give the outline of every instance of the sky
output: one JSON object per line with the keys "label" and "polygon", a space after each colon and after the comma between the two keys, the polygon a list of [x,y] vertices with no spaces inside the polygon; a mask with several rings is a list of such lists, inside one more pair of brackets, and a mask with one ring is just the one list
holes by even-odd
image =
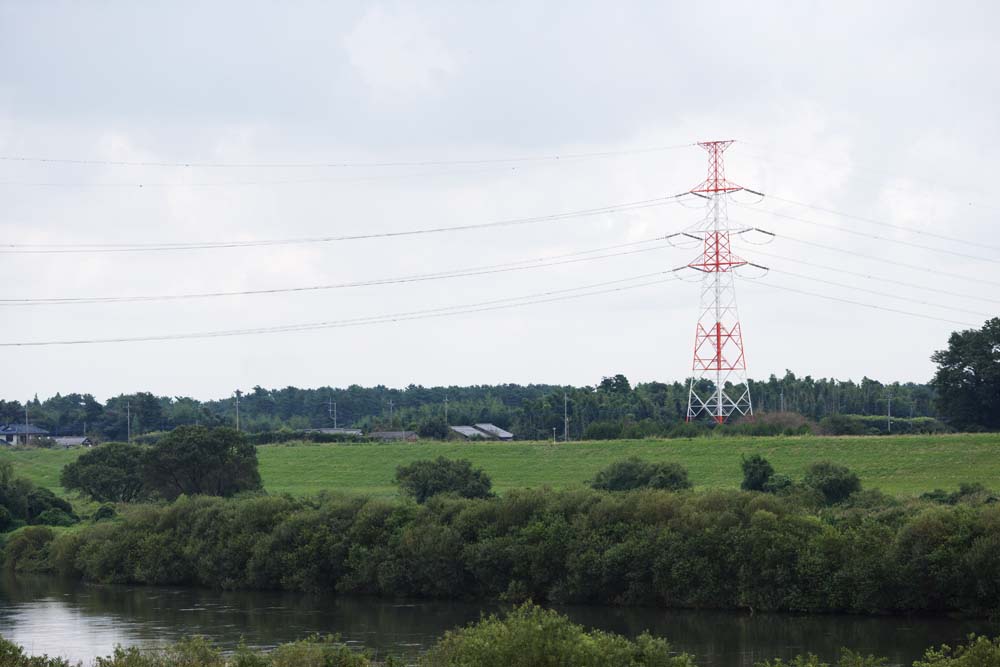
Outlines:
{"label": "sky", "polygon": [[[725,155],[727,178],[766,197],[739,191],[728,198],[729,225],[767,229],[733,236],[736,254],[770,270],[739,269],[736,286],[750,377],[782,375],[925,382],[934,374],[930,355],[956,330],[976,327],[997,314],[1000,250],[994,183],[997,159],[1000,44],[993,33],[1000,11],[993,3],[851,2],[664,3],[660,2],[386,2],[0,2],[0,366],[0,399],[87,391],[101,398],[134,391],[212,399],[254,387],[530,383],[590,385],[619,372],[636,382],[688,378],[701,290],[690,274],[669,272],[692,261],[700,249],[655,240],[698,223],[706,213],[693,196],[622,210],[620,205],[685,193],[705,179],[707,160],[697,141],[735,139]],[[479,275],[348,287],[192,299],[45,304],[17,300],[135,297],[316,287],[479,269]],[[78,252],[88,245],[196,244],[385,234],[463,226],[473,229],[337,241],[164,251]],[[252,335],[38,346],[10,344],[171,336],[352,320],[375,317],[376,323]],[[607,212],[481,228],[482,224],[592,209]],[[427,311],[457,306],[473,311],[427,318]],[[384,316],[419,312],[417,319]]]}

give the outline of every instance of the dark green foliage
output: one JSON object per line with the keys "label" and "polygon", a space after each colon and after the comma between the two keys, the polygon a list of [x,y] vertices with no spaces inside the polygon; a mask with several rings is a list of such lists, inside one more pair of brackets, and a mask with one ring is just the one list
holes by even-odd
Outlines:
{"label": "dark green foliage", "polygon": [[432,417],[422,422],[417,429],[417,433],[421,438],[438,439],[442,440],[448,438],[451,432],[449,426],[442,417]]}
{"label": "dark green foliage", "polygon": [[96,522],[99,521],[108,520],[114,518],[117,514],[115,507],[109,503],[104,503],[93,513],[92,520]]}
{"label": "dark green foliage", "polygon": [[845,466],[825,461],[812,464],[808,467],[803,481],[806,486],[816,490],[822,495],[826,502],[832,504],[844,501],[852,494],[861,490],[861,485],[859,477]]}
{"label": "dark green foliage", "polygon": [[930,359],[939,366],[931,383],[937,393],[936,404],[946,422],[958,428],[970,428],[975,427],[992,430],[1000,429],[1000,323],[1000,318],[994,318],[987,321],[981,329],[955,332],[950,336],[947,349],[935,352]]}
{"label": "dark green foliage", "polygon": [[914,663],[913,667],[1000,667],[1000,637],[992,639],[982,636],[977,637],[973,635],[969,637],[968,644],[954,648],[944,645],[936,649],[929,649],[921,660]]}
{"label": "dark green foliage", "polygon": [[741,489],[749,491],[764,491],[767,484],[774,473],[773,467],[764,457],[759,454],[753,454],[748,458],[744,456],[741,463],[743,474],[743,480],[741,484]]}
{"label": "dark green foliage", "polygon": [[5,667],[72,667],[70,662],[62,658],[51,658],[46,655],[40,656],[30,656],[26,655],[21,647],[0,637],[0,666]]}
{"label": "dark green foliage", "polygon": [[4,566],[10,569],[22,572],[34,572],[45,571],[50,568],[49,559],[49,547],[56,534],[49,528],[42,526],[29,526],[11,535],[4,545],[3,550],[3,558]]}
{"label": "dark green foliage", "polygon": [[613,463],[597,474],[591,484],[591,488],[610,491],[624,491],[643,488],[661,489],[675,491],[692,488],[686,468],[676,463],[650,463],[636,457],[631,458]]}
{"label": "dark green foliage", "polygon": [[166,499],[174,499],[181,495],[204,495],[230,496],[243,491],[260,490],[261,484],[255,447],[247,442],[239,432],[228,428],[208,428],[200,426],[182,426],[174,430],[144,453],[142,464],[143,478],[147,487]]}
{"label": "dark green foliage", "polygon": [[405,466],[399,466],[394,479],[405,494],[413,498],[419,503],[424,503],[432,496],[442,493],[452,493],[465,498],[486,498],[491,496],[491,479],[482,469],[474,469],[468,460],[450,460],[439,456],[436,460],[419,460]]}
{"label": "dark green foliage", "polygon": [[57,496],[49,490],[35,485],[27,479],[13,477],[13,470],[9,461],[1,461],[0,466],[0,507],[6,508],[8,519],[0,530],[10,530],[26,523],[32,524],[54,522],[52,525],[67,525],[75,523],[77,519],[69,502]]}
{"label": "dark green foliage", "polygon": [[952,432],[952,429],[942,422],[931,417],[918,417],[910,418],[893,416],[890,422],[886,415],[855,415],[835,414],[823,418],[820,422],[820,432],[825,435],[876,435],[935,434]]}
{"label": "dark green foliage", "polygon": [[756,663],[755,667],[882,667],[888,663],[886,659],[873,656],[867,656],[845,649],[841,653],[839,660],[832,666],[828,663],[820,661],[818,657],[812,654],[800,655],[787,662],[779,658]]}
{"label": "dark green foliage", "polygon": [[589,424],[586,428],[583,435],[583,439],[590,440],[609,440],[621,438],[623,427],[621,423],[610,421],[599,421]]}
{"label": "dark green foliage", "polygon": [[950,505],[955,505],[960,503],[975,504],[990,504],[1000,502],[1000,495],[986,488],[982,483],[961,483],[958,490],[950,493],[942,489],[938,489],[922,494],[920,498]]}
{"label": "dark green foliage", "polygon": [[1000,504],[945,505],[916,499],[898,500],[873,492],[856,493],[843,503],[822,507],[815,491],[777,495],[735,491],[670,492],[655,490],[611,493],[580,489],[573,491],[521,490],[497,498],[467,499],[441,494],[420,505],[407,501],[338,496],[307,499],[261,496],[236,498],[184,497],[169,505],[128,505],[118,520],[90,523],[71,532],[13,533],[5,553],[7,568],[64,572],[99,582],[288,590],[428,598],[498,598],[573,603],[826,612],[1000,612]]}
{"label": "dark green foliage", "polygon": [[65,489],[84,493],[97,502],[133,502],[147,495],[143,479],[142,464],[142,457],[146,448],[133,444],[113,442],[94,447],[63,468],[61,475],[60,482]]}
{"label": "dark green foliage", "polygon": [[0,533],[6,532],[16,527],[16,521],[10,512],[6,507],[0,506]]}
{"label": "dark green foliage", "polygon": [[449,632],[420,659],[420,666],[426,667],[694,667],[694,660],[688,655],[673,655],[667,641],[642,634],[633,641],[619,635],[597,631],[588,632],[561,614],[527,603],[511,611],[501,618],[493,615],[465,628]]}
{"label": "dark green foliage", "polygon": [[773,493],[777,494],[786,492],[792,490],[794,486],[793,480],[786,475],[778,473],[770,475],[761,490],[767,493]]}

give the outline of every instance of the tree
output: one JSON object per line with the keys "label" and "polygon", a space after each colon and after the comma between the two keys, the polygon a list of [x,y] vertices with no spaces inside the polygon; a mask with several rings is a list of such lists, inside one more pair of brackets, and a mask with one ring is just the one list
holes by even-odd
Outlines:
{"label": "tree", "polygon": [[205,495],[230,496],[242,491],[262,489],[255,448],[236,430],[222,427],[210,429],[200,426],[182,426],[175,429],[145,452],[142,465],[144,482],[149,489],[170,500],[182,495]]}
{"label": "tree", "polygon": [[395,479],[404,493],[412,497],[419,503],[423,503],[432,496],[441,493],[453,493],[466,498],[486,498],[492,496],[490,477],[481,469],[474,469],[468,460],[450,460],[439,456],[436,460],[418,460],[407,466],[398,466]]}
{"label": "tree", "polygon": [[930,359],[939,366],[930,384],[936,391],[936,405],[945,421],[958,428],[979,427],[989,429],[1000,429],[1000,317],[988,320],[980,330],[973,329],[952,333],[946,350],[936,351]]}
{"label": "tree", "polygon": [[613,491],[623,491],[641,488],[651,488],[675,491],[692,488],[686,468],[676,463],[650,463],[636,457],[631,458],[613,463],[597,474],[590,486],[595,489]]}
{"label": "tree", "polygon": [[759,454],[753,454],[749,458],[743,457],[741,463],[743,474],[743,480],[741,484],[741,489],[749,491],[764,491],[768,482],[774,474],[774,468],[768,461]]}
{"label": "tree", "polygon": [[449,426],[442,417],[432,417],[421,423],[417,430],[418,435],[422,438],[447,439],[450,433]]}
{"label": "tree", "polygon": [[125,443],[113,442],[95,447],[64,467],[61,474],[60,482],[66,490],[85,493],[97,502],[132,502],[141,499],[147,495],[142,469],[142,459],[145,448],[139,445]]}
{"label": "tree", "polygon": [[832,504],[840,502],[846,499],[852,494],[861,490],[860,478],[846,467],[827,461],[812,463],[807,469],[804,479],[805,485],[819,491],[823,496],[827,503]]}

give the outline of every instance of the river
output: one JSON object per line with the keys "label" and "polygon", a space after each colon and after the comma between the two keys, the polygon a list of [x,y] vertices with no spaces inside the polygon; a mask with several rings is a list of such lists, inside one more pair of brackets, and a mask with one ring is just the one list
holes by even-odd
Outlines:
{"label": "river", "polygon": [[[115,645],[160,645],[191,634],[207,636],[225,648],[233,648],[243,637],[249,646],[268,647],[316,633],[335,633],[351,644],[385,654],[415,657],[446,630],[477,620],[481,613],[500,610],[500,605],[445,601],[393,601],[384,599],[269,592],[225,592],[186,588],[93,585],[44,577],[8,575],[0,579],[0,635],[25,647],[29,653],[63,656],[88,665],[95,656],[110,654]],[[633,636],[645,630],[667,638],[677,650],[694,654],[700,664],[710,667],[751,667],[756,661],[811,651],[828,660],[835,658],[840,646],[887,657],[893,665],[909,665],[930,645],[961,642],[970,632],[1000,634],[1000,623],[973,619],[838,616],[834,615],[750,614],[731,612],[564,606],[556,608],[583,625]]]}

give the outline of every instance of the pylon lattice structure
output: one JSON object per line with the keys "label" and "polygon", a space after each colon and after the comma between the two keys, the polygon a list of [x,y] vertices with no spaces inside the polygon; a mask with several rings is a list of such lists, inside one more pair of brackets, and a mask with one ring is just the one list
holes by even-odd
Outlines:
{"label": "pylon lattice structure", "polygon": [[709,418],[721,424],[734,415],[752,416],[752,404],[746,373],[746,358],[737,307],[734,279],[734,270],[749,263],[732,253],[725,195],[743,188],[726,180],[722,154],[734,141],[699,142],[709,155],[708,175],[705,181],[689,192],[706,199],[706,217],[687,231],[688,235],[698,237],[703,243],[702,253],[685,267],[702,272],[700,314],[696,328],[692,370],[694,374],[690,382],[687,421]]}

